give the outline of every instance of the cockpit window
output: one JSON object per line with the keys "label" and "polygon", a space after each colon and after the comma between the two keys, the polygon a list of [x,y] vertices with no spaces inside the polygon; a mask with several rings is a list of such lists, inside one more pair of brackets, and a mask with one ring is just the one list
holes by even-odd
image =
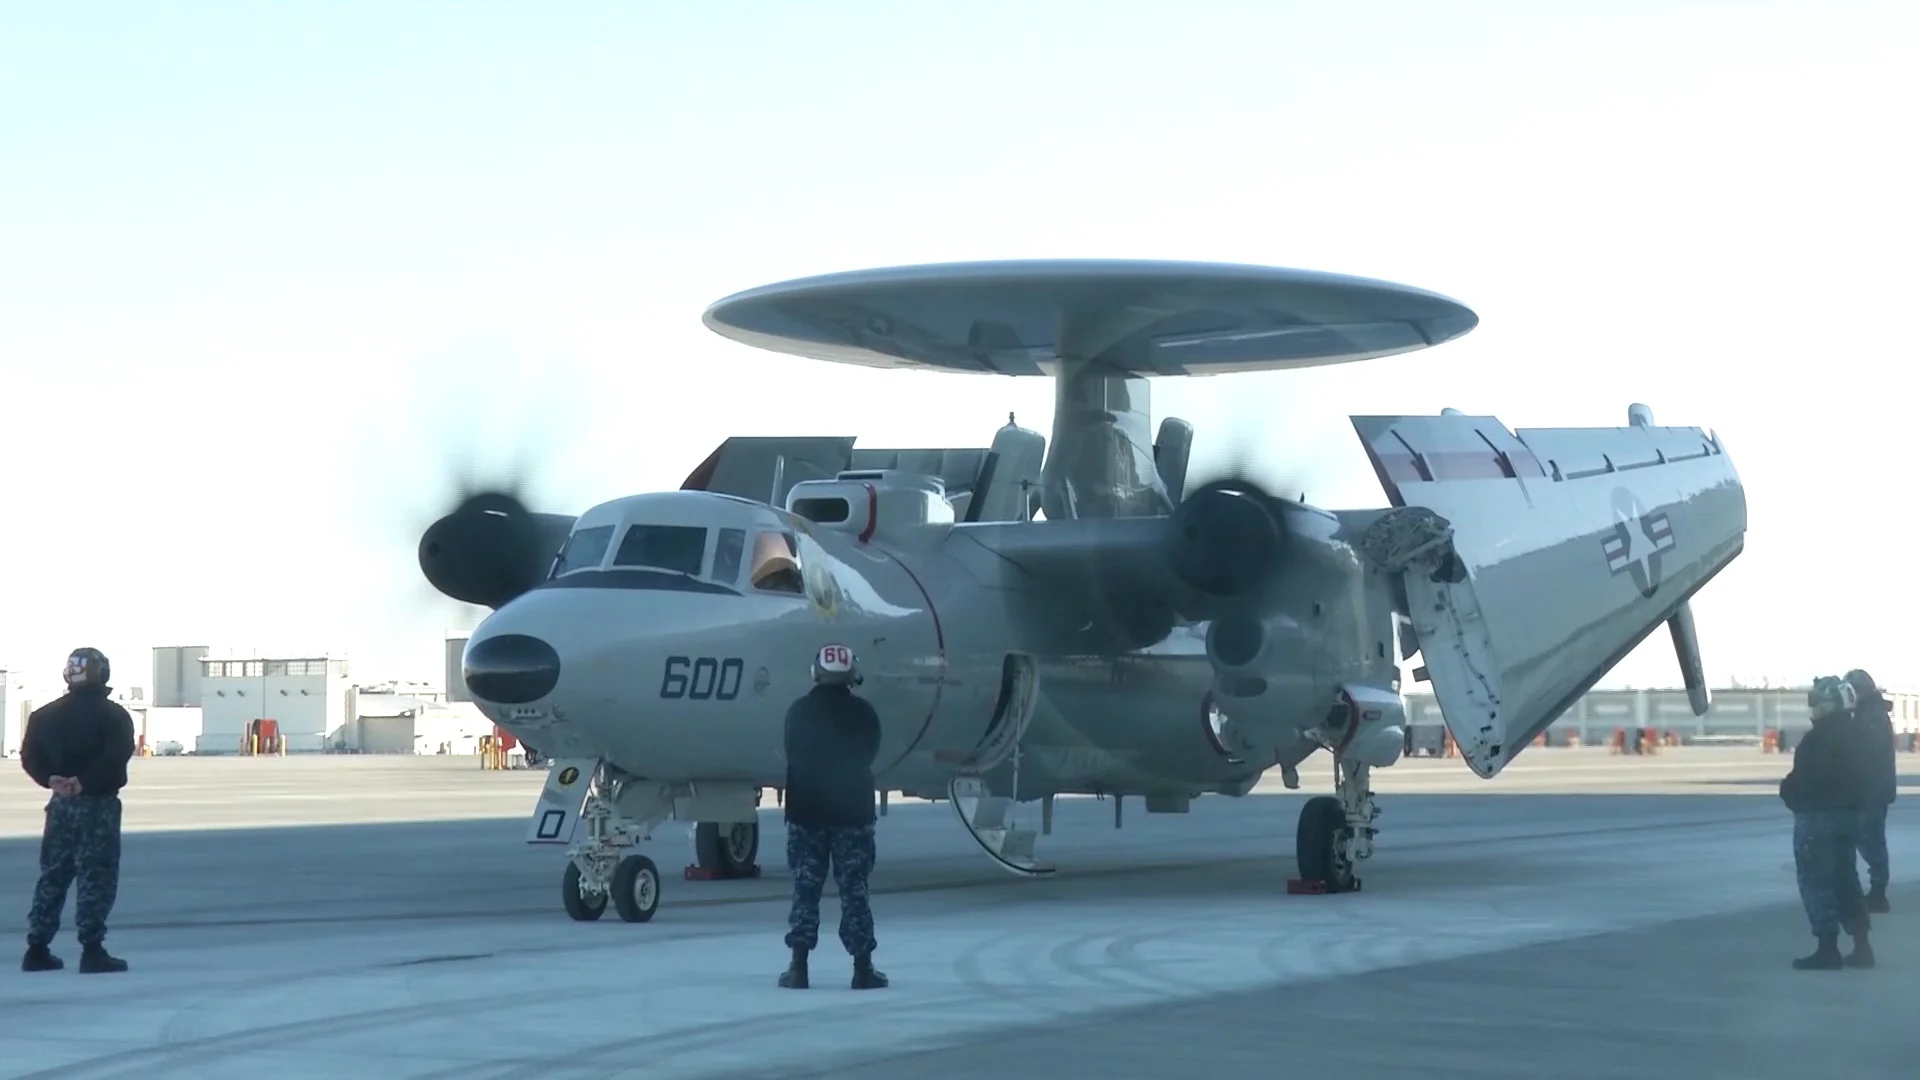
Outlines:
{"label": "cockpit window", "polygon": [[708,530],[702,527],[641,524],[634,524],[627,529],[615,554],[613,567],[642,567],[662,569],[699,577],[704,567]]}
{"label": "cockpit window", "polygon": [[555,562],[551,577],[556,578],[578,570],[599,568],[612,541],[614,526],[606,525],[577,529],[571,534]]}
{"label": "cockpit window", "polygon": [[726,528],[719,531],[714,558],[713,579],[720,583],[731,586],[736,585],[739,579],[745,552],[746,531],[740,529]]}
{"label": "cockpit window", "polygon": [[758,534],[754,542],[751,576],[752,587],[763,591],[789,593],[797,595],[804,595],[804,581],[801,572],[797,542],[793,534],[781,531],[766,531]]}

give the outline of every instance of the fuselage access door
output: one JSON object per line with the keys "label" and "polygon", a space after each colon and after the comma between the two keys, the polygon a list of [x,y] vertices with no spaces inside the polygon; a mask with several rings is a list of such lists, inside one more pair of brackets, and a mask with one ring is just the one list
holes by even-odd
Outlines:
{"label": "fuselage access door", "polygon": [[[1010,652],[1004,659],[1001,684],[992,720],[977,746],[960,765],[960,771],[949,780],[948,795],[957,817],[981,849],[1000,867],[1019,876],[1036,877],[1054,873],[1054,867],[1038,860],[1034,853],[1036,832],[1017,823],[1020,742],[1024,737],[1038,701],[1039,679],[1031,656]],[[986,776],[996,774],[992,785]]]}

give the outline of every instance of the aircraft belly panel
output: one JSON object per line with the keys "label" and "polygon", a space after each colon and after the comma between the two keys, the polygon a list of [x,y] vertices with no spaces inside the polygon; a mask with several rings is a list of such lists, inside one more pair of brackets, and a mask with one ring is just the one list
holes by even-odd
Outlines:
{"label": "aircraft belly panel", "polygon": [[1208,705],[1214,673],[1202,649],[1191,653],[1136,654],[1113,657],[1059,657],[1042,662],[1042,703],[1025,743],[1021,790],[1112,791],[1135,792],[1206,790],[1247,772],[1256,758],[1243,745],[1220,746],[1211,734]]}

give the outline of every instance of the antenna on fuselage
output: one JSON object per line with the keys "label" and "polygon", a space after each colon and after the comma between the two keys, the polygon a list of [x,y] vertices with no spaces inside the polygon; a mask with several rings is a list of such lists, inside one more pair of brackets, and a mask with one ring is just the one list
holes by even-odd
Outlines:
{"label": "antenna on fuselage", "polygon": [[769,505],[776,506],[780,505],[779,495],[784,476],[786,461],[785,455],[776,456],[774,475],[768,501]]}

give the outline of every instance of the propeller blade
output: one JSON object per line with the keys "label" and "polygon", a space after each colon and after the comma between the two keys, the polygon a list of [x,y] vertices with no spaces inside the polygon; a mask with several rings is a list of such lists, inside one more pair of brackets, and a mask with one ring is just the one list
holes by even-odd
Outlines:
{"label": "propeller blade", "polygon": [[1269,589],[1285,569],[1292,534],[1288,530],[1289,507],[1306,503],[1305,470],[1297,466],[1262,467],[1254,434],[1242,424],[1227,433],[1224,449],[1212,467],[1191,471],[1186,495],[1174,511],[1168,527],[1167,556],[1170,568],[1185,585],[1215,600],[1241,601],[1257,607],[1264,603]]}

